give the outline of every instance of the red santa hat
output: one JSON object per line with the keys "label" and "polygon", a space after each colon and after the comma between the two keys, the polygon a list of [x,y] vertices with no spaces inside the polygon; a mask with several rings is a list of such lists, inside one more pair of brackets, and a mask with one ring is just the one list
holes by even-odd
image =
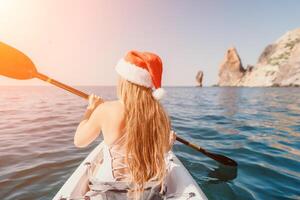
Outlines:
{"label": "red santa hat", "polygon": [[152,94],[154,98],[158,100],[162,98],[165,92],[163,88],[161,88],[162,70],[163,70],[162,66],[162,62],[159,56],[152,53],[146,52],[130,51],[126,56],[119,61],[116,67],[117,73],[123,78],[133,83],[149,88],[153,88],[154,90]]}

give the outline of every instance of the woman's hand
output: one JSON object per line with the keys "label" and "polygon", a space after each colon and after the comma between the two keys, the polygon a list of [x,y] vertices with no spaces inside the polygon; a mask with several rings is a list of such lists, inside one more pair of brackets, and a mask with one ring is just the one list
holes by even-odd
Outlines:
{"label": "woman's hand", "polygon": [[98,106],[102,103],[105,102],[100,97],[95,95],[96,94],[90,94],[88,100],[88,104],[87,109],[82,120],[83,121],[89,119],[92,114],[97,107]]}
{"label": "woman's hand", "polygon": [[102,99],[98,96],[94,95],[96,94],[91,94],[90,96],[89,94],[88,103],[87,109],[92,110],[93,110],[99,105],[104,102],[103,99]]}
{"label": "woman's hand", "polygon": [[101,98],[93,94],[92,93],[89,97],[88,102],[88,106],[86,111],[82,120],[79,124],[76,130],[76,132],[74,138],[74,142],[75,146],[80,147],[84,147],[86,146],[96,139],[100,132],[101,128],[101,116],[104,114],[100,114],[103,112],[101,108],[100,104],[104,102]]}
{"label": "woman's hand", "polygon": [[170,150],[174,144],[176,140],[176,132],[172,130],[171,129],[169,138],[169,142]]}

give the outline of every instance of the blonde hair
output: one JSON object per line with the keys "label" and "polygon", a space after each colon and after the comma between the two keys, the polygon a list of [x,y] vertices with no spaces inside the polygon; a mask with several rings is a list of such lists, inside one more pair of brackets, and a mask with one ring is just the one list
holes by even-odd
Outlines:
{"label": "blonde hair", "polygon": [[131,176],[131,181],[135,184],[134,191],[136,199],[142,194],[144,190],[143,187],[146,182],[154,178],[161,183],[162,183],[166,175],[166,166],[164,156],[169,148],[170,126],[170,121],[167,114],[161,105],[152,95],[152,89],[137,85],[121,78],[120,77],[118,87],[118,96],[123,101],[125,108],[125,130],[127,135],[126,150],[126,159],[128,163]]}

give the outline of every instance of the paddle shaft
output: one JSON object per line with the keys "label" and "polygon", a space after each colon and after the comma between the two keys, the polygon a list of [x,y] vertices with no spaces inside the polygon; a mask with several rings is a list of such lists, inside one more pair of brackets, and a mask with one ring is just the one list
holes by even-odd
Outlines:
{"label": "paddle shaft", "polygon": [[179,137],[176,135],[176,140],[194,149],[200,152],[205,153],[206,153],[206,150],[197,145],[190,142],[184,139]]}
{"label": "paddle shaft", "polygon": [[88,99],[89,95],[85,93],[74,88],[60,82],[45,75],[40,73],[36,73],[35,76],[35,77],[40,79],[44,81],[52,84],[58,87],[68,91],[81,97],[85,99]]}
{"label": "paddle shaft", "polygon": [[232,159],[220,154],[213,153],[206,150],[197,145],[190,142],[184,139],[177,136],[176,135],[176,140],[198,151],[202,153],[208,157],[209,157],[214,160],[218,162],[223,164],[224,165],[236,167],[238,165],[236,161],[232,160]]}
{"label": "paddle shaft", "polygon": [[[219,154],[215,154],[207,151],[199,146],[188,141],[178,136],[176,136],[176,140],[198,151],[220,163],[225,164],[223,165],[237,166],[237,163],[233,160],[225,156]],[[81,97],[85,99],[88,99],[89,95],[85,93],[67,85],[60,82],[49,77],[45,75],[40,73],[36,73],[35,76],[35,77],[47,82],[48,82],[58,87],[68,91]]]}

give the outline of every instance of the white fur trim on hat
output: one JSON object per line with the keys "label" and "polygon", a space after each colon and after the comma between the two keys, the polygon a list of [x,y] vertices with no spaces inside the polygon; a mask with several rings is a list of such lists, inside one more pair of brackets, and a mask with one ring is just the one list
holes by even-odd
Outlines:
{"label": "white fur trim on hat", "polygon": [[158,100],[162,99],[166,92],[165,91],[163,88],[157,88],[159,89],[155,89],[152,93],[153,97],[157,100]]}
{"label": "white fur trim on hat", "polygon": [[148,71],[142,68],[124,60],[125,59],[121,59],[118,63],[115,69],[120,76],[129,81],[136,84],[146,87],[150,88],[153,86],[151,77]]}

